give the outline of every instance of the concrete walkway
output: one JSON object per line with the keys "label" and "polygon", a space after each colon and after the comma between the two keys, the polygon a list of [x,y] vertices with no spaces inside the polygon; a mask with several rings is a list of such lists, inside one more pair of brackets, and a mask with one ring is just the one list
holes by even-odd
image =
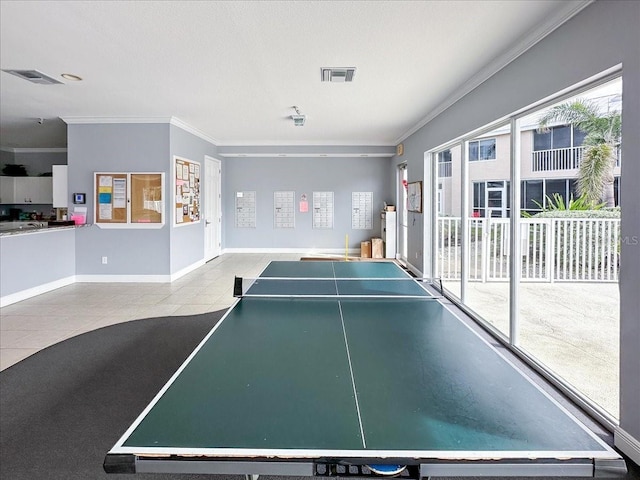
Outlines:
{"label": "concrete walkway", "polygon": [[[519,334],[517,345],[616,418],[619,418],[619,293],[618,283],[521,283],[519,290]],[[465,304],[506,335],[509,336],[509,284],[504,282],[469,282]],[[459,296],[460,282],[442,281],[446,289]]]}

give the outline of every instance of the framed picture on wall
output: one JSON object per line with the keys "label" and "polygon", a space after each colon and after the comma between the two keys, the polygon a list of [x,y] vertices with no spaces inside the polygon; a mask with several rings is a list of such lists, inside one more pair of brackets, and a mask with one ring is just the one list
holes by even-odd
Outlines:
{"label": "framed picture on wall", "polygon": [[422,213],[422,182],[420,181],[408,183],[407,193],[408,211]]}

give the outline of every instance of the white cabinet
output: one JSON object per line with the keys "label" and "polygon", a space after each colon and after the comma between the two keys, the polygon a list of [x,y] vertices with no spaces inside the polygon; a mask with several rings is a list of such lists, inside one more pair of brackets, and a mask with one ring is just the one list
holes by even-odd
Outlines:
{"label": "white cabinet", "polygon": [[381,234],[384,244],[384,252],[385,258],[396,258],[396,212],[383,211],[381,214]]}
{"label": "white cabinet", "polygon": [[[52,204],[53,196],[52,177],[0,177],[2,180],[0,198],[1,202],[5,204]],[[5,187],[7,193],[5,198]]]}
{"label": "white cabinet", "polygon": [[14,193],[15,189],[14,184],[14,177],[0,176],[0,204],[10,204],[14,203]]}
{"label": "white cabinet", "polygon": [[68,180],[67,173],[68,165],[52,165],[52,180],[53,202],[53,208],[68,208]]}

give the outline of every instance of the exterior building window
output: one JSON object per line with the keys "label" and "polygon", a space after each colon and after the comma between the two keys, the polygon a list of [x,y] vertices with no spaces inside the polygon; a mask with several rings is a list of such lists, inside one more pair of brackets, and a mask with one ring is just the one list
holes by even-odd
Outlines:
{"label": "exterior building window", "polygon": [[437,209],[438,213],[441,217],[445,215],[444,207],[443,192],[443,186],[440,182],[438,185],[437,196]]}
{"label": "exterior building window", "polygon": [[477,161],[496,160],[496,138],[491,139],[487,139],[472,141],[469,142],[469,161]]}
{"label": "exterior building window", "polygon": [[584,148],[583,145],[586,134],[577,127],[569,125],[561,125],[552,127],[546,132],[533,131],[533,171],[545,171],[575,169],[579,168],[582,158]]}
{"label": "exterior building window", "polygon": [[438,176],[442,178],[443,177],[452,177],[452,159],[451,150],[446,150],[438,153]]}
{"label": "exterior building window", "polygon": [[[574,177],[570,179],[546,179],[524,180],[521,183],[521,209],[532,215],[540,212],[545,208],[549,208],[549,197],[555,202],[554,194],[558,194],[567,208],[571,198],[575,199],[578,198],[577,189],[577,181]],[[619,191],[618,193],[619,177],[615,177],[614,182],[614,194],[616,205],[618,205]]]}
{"label": "exterior building window", "polygon": [[472,217],[485,217],[485,182],[473,182],[473,208]]}
{"label": "exterior building window", "polygon": [[544,180],[527,180],[521,182],[521,208],[530,214],[534,214],[541,211],[541,205],[544,205]]}

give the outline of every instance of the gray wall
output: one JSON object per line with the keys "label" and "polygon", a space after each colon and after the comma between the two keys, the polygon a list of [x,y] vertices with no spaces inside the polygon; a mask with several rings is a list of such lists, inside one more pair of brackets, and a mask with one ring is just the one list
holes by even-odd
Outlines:
{"label": "gray wall", "polygon": [[[102,229],[94,226],[78,229],[76,245],[76,274],[81,275],[170,275],[203,260],[204,246],[204,228],[202,223],[176,228],[172,228],[173,176],[173,156],[177,155],[190,160],[201,162],[204,176],[204,155],[216,155],[216,146],[171,124],[138,124],[134,123],[118,124],[106,123],[102,124],[72,124],[68,126],[68,137],[69,191],[87,193],[88,223],[94,223],[95,202],[94,197],[94,172],[165,172],[165,225],[159,229]],[[101,262],[103,255],[109,259],[106,265]]]}
{"label": "gray wall", "polygon": [[[0,165],[2,168],[6,164],[12,164],[16,163],[15,160],[15,153],[11,151],[0,149]],[[0,170],[1,172],[1,167]]]}
{"label": "gray wall", "polygon": [[[471,92],[428,123],[404,141],[405,155],[394,159],[395,164],[407,161],[409,180],[424,179],[424,152],[461,135],[512,113],[619,64],[623,66],[623,156],[621,196],[622,212],[622,240],[620,287],[621,315],[621,393],[621,428],[640,440],[640,308],[639,286],[640,282],[640,190],[636,187],[640,176],[640,50],[640,2],[624,1],[596,1]],[[425,216],[415,215],[415,224],[409,219],[409,258],[412,262],[416,253],[421,256],[424,239],[423,229]],[[415,263],[418,268],[424,269],[423,263]]]}
{"label": "gray wall", "polygon": [[[240,158],[224,158],[223,167],[223,245],[225,249],[313,248],[345,251],[345,235],[349,235],[349,248],[359,249],[361,241],[380,236],[380,214],[384,201],[393,205],[395,196],[388,181],[389,157],[328,157]],[[351,192],[373,192],[373,226],[371,230],[353,230],[351,223]],[[312,228],[313,191],[334,191],[334,228],[325,230]],[[295,229],[274,229],[273,202],[274,191],[295,191]],[[237,191],[257,191],[257,228],[235,228],[235,196]],[[306,213],[299,212],[298,203],[302,194],[306,194],[310,210]],[[262,147],[259,151],[266,152],[268,147]],[[301,153],[301,147],[296,147],[296,152]],[[283,151],[282,147],[276,151]]]}
{"label": "gray wall", "polygon": [[[72,124],[68,126],[68,192],[85,192],[87,197],[88,223],[94,223],[94,172],[166,172],[166,196],[169,192],[170,166],[170,149],[169,124]],[[77,229],[76,246],[76,275],[168,275],[170,271],[170,248],[169,221],[162,229],[142,230],[133,229],[113,230],[102,229],[94,226]],[[100,263],[103,256],[109,257],[107,266]]]}
{"label": "gray wall", "polygon": [[24,165],[29,176],[38,176],[42,174],[51,174],[52,170],[52,165],[67,165],[67,151],[17,151],[13,152],[0,150],[0,170],[7,164],[20,164]]}
{"label": "gray wall", "polygon": [[[203,259],[204,251],[204,220],[197,223],[170,229],[171,236],[170,267],[171,273],[175,273]],[[174,155],[192,161],[199,162],[201,167],[201,209],[204,209],[204,197],[207,193],[204,180],[205,176],[205,164],[204,159],[205,155],[215,157],[217,149],[214,145],[174,125],[170,125],[170,156],[172,162]],[[168,197],[167,223],[171,225],[172,219],[171,205],[173,205],[173,195]],[[172,192],[172,178],[170,174],[166,179]]]}
{"label": "gray wall", "polygon": [[0,237],[0,297],[3,297],[54,282],[71,278],[75,275],[75,229],[57,229],[35,233],[15,235],[7,235]]}

